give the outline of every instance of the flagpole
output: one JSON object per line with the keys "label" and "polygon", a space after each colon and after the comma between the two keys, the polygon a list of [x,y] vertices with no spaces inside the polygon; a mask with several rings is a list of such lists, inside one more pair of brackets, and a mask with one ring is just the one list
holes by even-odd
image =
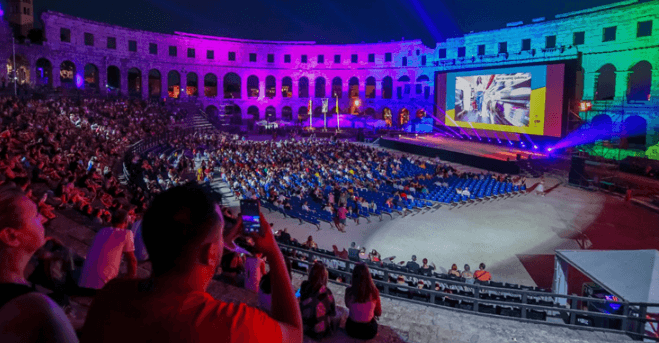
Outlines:
{"label": "flagpole", "polygon": [[339,105],[338,97],[337,95],[336,99],[337,123],[337,132],[340,132],[340,122]]}
{"label": "flagpole", "polygon": [[17,75],[16,70],[16,64],[15,42],[15,38],[12,34],[12,39],[13,59],[13,70],[14,86],[15,96],[17,96],[17,92],[16,75]]}

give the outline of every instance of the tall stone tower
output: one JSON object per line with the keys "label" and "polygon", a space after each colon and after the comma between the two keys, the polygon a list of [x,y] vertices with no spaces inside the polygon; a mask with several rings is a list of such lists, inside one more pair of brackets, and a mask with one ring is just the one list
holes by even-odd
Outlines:
{"label": "tall stone tower", "polygon": [[26,37],[28,33],[34,26],[33,0],[8,0],[8,7],[6,10],[6,16],[15,33]]}

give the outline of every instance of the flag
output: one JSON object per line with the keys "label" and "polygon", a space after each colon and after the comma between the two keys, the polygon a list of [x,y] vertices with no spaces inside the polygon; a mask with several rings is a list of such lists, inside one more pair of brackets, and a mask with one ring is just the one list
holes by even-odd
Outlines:
{"label": "flag", "polygon": [[312,101],[310,98],[309,103],[308,110],[308,114],[311,115],[312,113]]}
{"label": "flag", "polygon": [[338,116],[339,112],[339,106],[338,95],[336,98],[336,113]]}

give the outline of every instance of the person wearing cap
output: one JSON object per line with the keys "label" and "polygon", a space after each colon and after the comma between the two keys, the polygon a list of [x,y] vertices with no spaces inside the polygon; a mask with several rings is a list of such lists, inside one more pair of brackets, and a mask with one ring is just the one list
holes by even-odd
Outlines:
{"label": "person wearing cap", "polygon": [[417,258],[416,255],[412,255],[412,261],[408,261],[406,265],[406,268],[412,273],[417,273],[420,267],[418,263],[416,262]]}

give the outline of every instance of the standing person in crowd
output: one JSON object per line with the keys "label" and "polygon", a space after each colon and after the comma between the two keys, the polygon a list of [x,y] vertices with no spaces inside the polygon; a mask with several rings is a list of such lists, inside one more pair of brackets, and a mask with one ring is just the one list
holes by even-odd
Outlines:
{"label": "standing person in crowd", "polygon": [[258,293],[260,281],[263,276],[266,272],[266,264],[260,252],[256,252],[252,255],[247,257],[245,263],[245,270],[246,274],[245,281],[245,288],[256,293]]}
{"label": "standing person in crowd", "polygon": [[373,281],[368,267],[365,264],[361,263],[356,265],[352,273],[351,286],[346,289],[345,298],[345,302],[346,306],[349,310],[349,316],[346,323],[346,331],[349,336],[360,339],[373,339],[377,334],[378,326],[376,318],[382,315],[382,311],[379,292]]}
{"label": "standing person in crowd", "polygon": [[340,206],[337,211],[337,219],[338,217],[337,229],[341,232],[347,232],[345,231],[347,215],[347,210],[345,206],[345,204],[340,204]]}
{"label": "standing person in crowd", "polygon": [[284,259],[274,238],[267,220],[261,213],[260,221],[264,232],[264,237],[254,237],[255,249],[263,254],[269,261],[272,281],[272,317],[262,311],[243,304],[233,304],[215,300],[206,291],[212,278],[216,274],[223,248],[223,216],[218,206],[199,186],[188,184],[183,186],[174,187],[156,196],[142,221],[144,241],[151,260],[153,272],[150,279],[140,280],[113,280],[97,295],[88,313],[81,337],[82,342],[156,342],[179,341],[212,342],[302,342],[302,324],[300,312],[287,271]]}
{"label": "standing person in crowd", "polygon": [[485,270],[486,266],[484,263],[480,263],[478,271],[474,272],[473,277],[478,280],[481,281],[490,281],[492,278],[491,274],[487,271]]}
{"label": "standing person in crowd", "polygon": [[470,267],[467,263],[466,265],[465,263],[463,272],[461,273],[461,277],[464,278],[466,283],[473,284],[474,282],[474,276],[472,272],[470,271]]}
{"label": "standing person in crowd", "polygon": [[350,247],[348,250],[348,257],[351,261],[358,262],[359,262],[360,258],[359,254],[360,254],[358,247],[357,247],[355,242],[352,242]]}
{"label": "standing person in crowd", "polygon": [[134,253],[134,237],[133,232],[127,229],[129,222],[129,216],[127,211],[120,209],[115,212],[112,218],[111,226],[100,230],[96,235],[85,260],[79,283],[79,286],[84,288],[101,289],[108,282],[118,276],[120,269],[122,255],[126,259],[128,271],[127,277],[134,278],[137,276],[137,260]]}
{"label": "standing person in crowd", "polygon": [[300,288],[300,305],[304,327],[305,334],[315,339],[325,337],[331,333],[332,319],[336,314],[336,309],[335,300],[331,291],[327,286],[328,278],[328,271],[322,263],[316,262],[312,266],[307,280],[303,281]]}
{"label": "standing person in crowd", "polygon": [[24,277],[26,267],[31,257],[46,241],[43,225],[45,219],[38,213],[36,205],[20,190],[10,185],[3,185],[0,189],[0,342],[7,343],[54,342],[78,342],[76,334],[64,311],[52,300],[46,295],[36,292]]}
{"label": "standing person in crowd", "polygon": [[538,185],[537,185],[535,190],[537,195],[545,196],[544,184],[545,182],[543,177]]}

